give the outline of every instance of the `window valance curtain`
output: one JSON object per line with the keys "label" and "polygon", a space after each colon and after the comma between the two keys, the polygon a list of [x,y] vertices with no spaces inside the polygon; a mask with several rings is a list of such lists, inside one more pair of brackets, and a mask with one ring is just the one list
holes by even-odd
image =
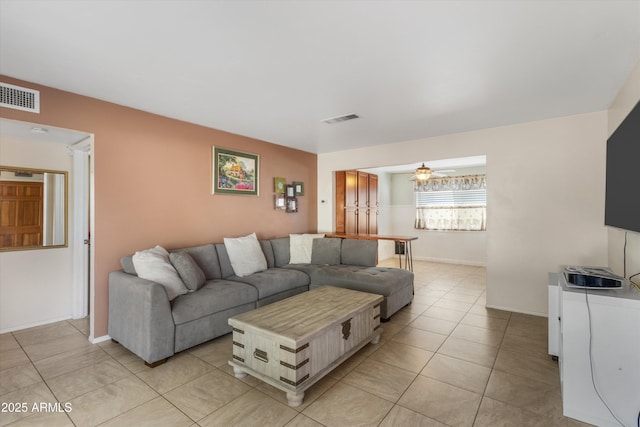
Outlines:
{"label": "window valance curtain", "polygon": [[425,182],[416,182],[414,187],[416,206],[416,215],[414,227],[418,229],[437,230],[453,230],[476,231],[486,230],[486,175],[467,175],[455,177],[433,178]]}
{"label": "window valance curtain", "polygon": [[486,189],[486,175],[466,175],[464,176],[452,177],[432,178],[424,182],[415,181],[414,191],[419,192],[446,191],[462,191]]}

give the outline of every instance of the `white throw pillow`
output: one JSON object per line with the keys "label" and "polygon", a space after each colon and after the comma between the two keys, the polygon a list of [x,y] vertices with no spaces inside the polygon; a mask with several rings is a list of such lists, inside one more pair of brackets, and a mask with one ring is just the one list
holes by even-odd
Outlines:
{"label": "white throw pillow", "polygon": [[267,262],[255,233],[253,233],[247,236],[236,238],[224,238],[224,244],[232,267],[236,276],[241,277],[247,276],[257,272],[263,271],[267,269]]}
{"label": "white throw pillow", "polygon": [[132,260],[138,276],[145,279],[156,282],[164,286],[170,301],[180,295],[185,294],[189,291],[179,276],[176,270],[169,260],[169,253],[159,245],[154,248],[137,252],[133,255]]}
{"label": "white throw pillow", "polygon": [[326,234],[290,234],[290,264],[307,264],[311,263],[313,239],[318,238],[324,238]]}

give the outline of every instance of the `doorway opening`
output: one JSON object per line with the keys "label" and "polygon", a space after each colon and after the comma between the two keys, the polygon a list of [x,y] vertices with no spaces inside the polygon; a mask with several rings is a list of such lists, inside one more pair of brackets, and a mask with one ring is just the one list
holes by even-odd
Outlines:
{"label": "doorway opening", "polygon": [[[93,154],[94,136],[85,132],[2,118],[0,122],[0,134],[3,151],[2,162],[17,166],[47,168],[47,163],[52,161],[61,162],[69,173],[69,184],[68,227],[66,231],[68,244],[45,250],[26,250],[11,255],[12,265],[0,274],[0,282],[6,297],[5,303],[11,305],[25,298],[23,287],[15,285],[21,283],[32,283],[43,287],[38,293],[45,299],[32,307],[15,307],[11,310],[13,316],[3,316],[0,332],[22,329],[67,319],[79,320],[84,318],[89,327],[82,330],[93,343],[94,337],[93,317],[94,271],[95,258],[90,245],[90,230],[94,230],[94,158]],[[44,263],[54,267],[55,273],[51,280],[38,276],[38,271],[25,266]],[[45,153],[56,153],[54,161]]]}

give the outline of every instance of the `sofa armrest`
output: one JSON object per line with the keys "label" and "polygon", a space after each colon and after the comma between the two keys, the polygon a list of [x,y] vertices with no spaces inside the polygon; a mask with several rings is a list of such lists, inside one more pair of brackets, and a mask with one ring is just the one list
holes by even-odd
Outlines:
{"label": "sofa armrest", "polygon": [[175,326],[168,297],[163,286],[157,283],[128,274],[121,270],[109,273],[109,309],[108,332],[111,338],[115,340],[150,364],[174,355],[175,337]]}

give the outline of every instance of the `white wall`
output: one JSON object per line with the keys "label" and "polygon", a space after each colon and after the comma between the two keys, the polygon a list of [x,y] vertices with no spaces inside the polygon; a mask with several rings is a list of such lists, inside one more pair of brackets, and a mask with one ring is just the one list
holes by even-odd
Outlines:
{"label": "white wall", "polygon": [[[609,266],[617,273],[622,275],[624,270],[624,258],[625,235],[627,240],[626,259],[626,277],[640,272],[640,233],[608,227],[609,253]],[[640,99],[640,60],[632,71],[608,110],[608,130],[607,137],[612,134]],[[633,280],[638,283],[638,276]]]}
{"label": "white wall", "polygon": [[[392,179],[393,175],[388,173],[375,172],[378,177],[378,200],[379,204],[378,211],[378,234],[383,235],[389,235],[394,234],[392,218],[392,204],[393,192]],[[395,244],[391,241],[378,241],[378,259],[383,260],[395,256]]]}
{"label": "white wall", "polygon": [[487,306],[534,314],[547,314],[547,272],[559,270],[562,265],[607,265],[607,233],[604,222],[606,111],[528,123],[346,151],[318,155],[318,198],[327,202],[318,205],[318,230],[334,231],[334,186],[333,171],[410,163],[419,159],[432,160],[481,155],[487,155],[488,204],[486,241],[487,245]]}
{"label": "white wall", "polygon": [[[0,252],[0,333],[69,318],[72,314],[72,230],[69,229],[69,247],[9,252]],[[3,165],[69,171],[69,203],[68,207],[69,225],[73,224],[72,175],[72,158],[68,155],[64,144],[38,141],[2,136],[0,140],[0,163]]]}

